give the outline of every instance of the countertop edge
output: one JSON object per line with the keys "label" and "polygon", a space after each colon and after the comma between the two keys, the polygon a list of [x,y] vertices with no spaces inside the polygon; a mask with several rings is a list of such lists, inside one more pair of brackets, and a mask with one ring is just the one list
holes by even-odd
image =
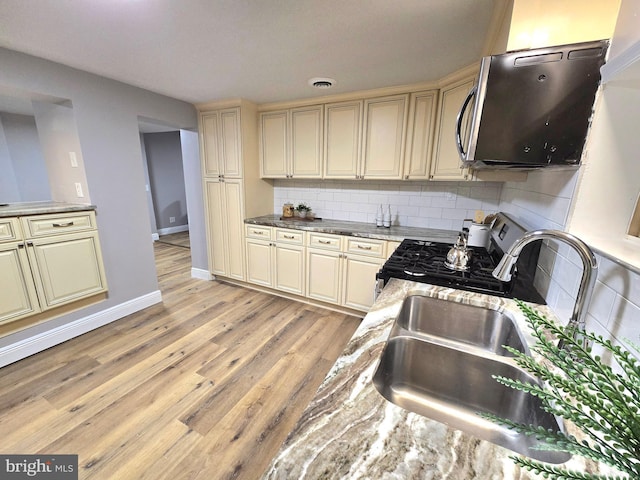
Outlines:
{"label": "countertop edge", "polygon": [[17,217],[33,215],[50,214],[71,212],[97,210],[96,206],[92,204],[79,204],[60,202],[46,201],[48,202],[29,202],[11,203],[5,206],[0,206],[0,218],[13,217]]}

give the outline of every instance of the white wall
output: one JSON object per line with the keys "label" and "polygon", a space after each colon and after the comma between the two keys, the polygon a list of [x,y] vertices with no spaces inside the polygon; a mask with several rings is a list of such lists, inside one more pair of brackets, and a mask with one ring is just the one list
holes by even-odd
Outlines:
{"label": "white wall", "polygon": [[274,213],[281,214],[283,204],[288,201],[295,203],[304,202],[311,207],[318,217],[371,223],[375,223],[375,216],[380,204],[391,206],[393,225],[424,227],[453,230],[460,230],[464,218],[472,218],[476,208],[488,213],[497,211],[502,184],[493,182],[426,182],[382,181],[378,182],[338,181],[329,181],[275,180],[274,185]]}
{"label": "white wall", "polygon": [[[623,344],[640,358],[640,353],[628,347],[628,339],[640,346],[640,274],[602,255],[596,254],[599,265],[597,280],[592,300],[588,309],[587,329]],[[565,229],[578,172],[555,170],[545,170],[531,173],[526,183],[506,183],[502,190],[500,210],[511,213],[530,229],[547,228]],[[572,312],[582,270],[582,264],[573,250],[563,244],[549,244],[542,249],[536,280],[536,286],[559,317],[566,321]]]}

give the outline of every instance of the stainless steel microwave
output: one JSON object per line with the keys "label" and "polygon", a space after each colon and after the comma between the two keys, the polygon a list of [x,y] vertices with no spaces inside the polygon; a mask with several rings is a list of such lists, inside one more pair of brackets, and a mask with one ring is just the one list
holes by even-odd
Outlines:
{"label": "stainless steel microwave", "polygon": [[604,64],[609,42],[604,40],[513,52],[483,58],[477,83],[470,92],[458,114],[456,128],[456,142],[463,165],[477,169],[492,168],[531,169],[545,167],[579,165],[591,119],[596,93],[600,83],[600,68]]}

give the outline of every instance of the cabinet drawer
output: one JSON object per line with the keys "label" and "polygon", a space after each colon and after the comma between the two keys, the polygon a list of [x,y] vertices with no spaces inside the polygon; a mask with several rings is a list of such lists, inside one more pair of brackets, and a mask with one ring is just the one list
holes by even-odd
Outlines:
{"label": "cabinet drawer", "polygon": [[271,240],[271,234],[272,230],[271,227],[266,226],[252,225],[246,225],[246,238],[252,238],[266,240]]}
{"label": "cabinet drawer", "polygon": [[17,218],[4,218],[0,220],[0,242],[20,240],[22,237],[19,225],[19,222]]}
{"label": "cabinet drawer", "polygon": [[313,233],[309,233],[308,242],[308,246],[311,247],[320,248],[328,250],[333,250],[337,251],[341,250],[341,237],[337,235]]}
{"label": "cabinet drawer", "polygon": [[292,244],[301,245],[303,244],[304,235],[303,231],[287,229],[275,228],[275,238],[276,242],[288,243]]}
{"label": "cabinet drawer", "polygon": [[355,237],[349,237],[347,240],[346,252],[361,255],[369,255],[379,257],[383,257],[385,253],[385,240],[366,239]]}
{"label": "cabinet drawer", "polygon": [[21,218],[25,234],[27,238],[32,238],[60,234],[73,233],[83,231],[91,230],[96,228],[95,221],[95,214],[91,211],[86,212],[30,216]]}

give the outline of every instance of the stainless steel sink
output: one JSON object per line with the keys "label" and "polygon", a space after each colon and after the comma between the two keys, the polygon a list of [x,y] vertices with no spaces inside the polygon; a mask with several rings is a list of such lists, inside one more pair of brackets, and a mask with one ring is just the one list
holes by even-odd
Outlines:
{"label": "stainless steel sink", "polygon": [[480,412],[489,413],[521,423],[538,426],[557,431],[562,428],[557,418],[543,410],[539,399],[527,393],[504,386],[491,377],[497,375],[537,384],[537,379],[520,368],[501,345],[508,344],[528,353],[516,324],[507,316],[491,310],[420,296],[411,296],[406,299],[388,340],[373,378],[374,385],[384,398],[401,407],[535,459],[551,463],[563,463],[571,458],[570,454],[535,449],[540,444],[534,437],[521,434],[478,416]]}
{"label": "stainless steel sink", "polygon": [[500,355],[513,356],[503,346],[507,345],[521,352],[526,352],[525,344],[516,326],[511,318],[505,314],[491,309],[457,303],[450,301],[417,295],[413,295],[405,299],[396,324],[400,328],[416,333],[462,343]]}

